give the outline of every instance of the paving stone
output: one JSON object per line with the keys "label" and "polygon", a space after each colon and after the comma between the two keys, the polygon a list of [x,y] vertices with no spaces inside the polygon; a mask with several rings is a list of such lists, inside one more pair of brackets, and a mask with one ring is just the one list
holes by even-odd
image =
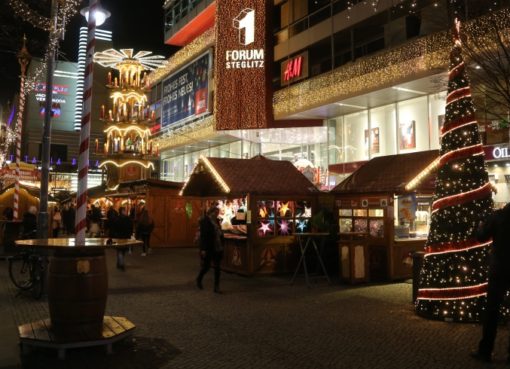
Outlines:
{"label": "paving stone", "polygon": [[[199,267],[195,249],[155,249],[152,255],[143,258],[137,252],[127,256],[126,272],[115,269],[115,254],[108,251],[109,287],[107,315],[125,316],[137,326],[134,337],[115,344],[113,355],[106,355],[104,348],[93,348],[70,350],[65,360],[58,360],[56,352],[51,350],[34,350],[28,355],[21,357],[23,368],[30,369],[107,369],[150,369],[169,368],[188,369],[259,368],[270,369],[413,368],[480,368],[480,364],[472,361],[468,354],[476,345],[481,333],[480,325],[449,323],[426,320],[417,316],[410,301],[412,287],[410,283],[352,286],[320,282],[308,289],[302,280],[290,285],[290,276],[248,278],[223,272],[221,288],[226,292],[220,295],[212,293],[212,271],[204,279],[205,290],[199,291],[193,283]],[[0,307],[3,321],[10,322],[11,329],[0,337],[0,345],[16,347],[17,337],[13,326],[48,317],[47,300],[35,301],[29,296],[21,295],[8,281],[6,263],[0,261]],[[496,362],[490,368],[505,368],[508,329],[501,326],[495,351]]]}

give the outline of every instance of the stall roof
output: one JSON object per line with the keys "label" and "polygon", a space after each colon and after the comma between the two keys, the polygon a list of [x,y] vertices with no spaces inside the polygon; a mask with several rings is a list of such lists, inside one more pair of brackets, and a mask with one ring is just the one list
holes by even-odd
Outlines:
{"label": "stall roof", "polygon": [[315,186],[289,161],[270,160],[260,155],[250,159],[211,158],[201,157],[195,167],[188,181],[180,193],[185,196],[199,196],[206,197],[227,196],[234,197],[249,194],[260,194],[269,196],[294,195],[309,195],[319,192]]}
{"label": "stall roof", "polygon": [[[346,193],[378,193],[382,192],[401,193],[406,192],[405,187],[407,185],[420,174],[438,158],[439,154],[439,150],[431,150],[406,154],[392,155],[379,157],[372,159],[362,166],[330,191],[335,194]],[[419,192],[434,192],[435,171],[432,171],[427,177],[422,179],[413,189]]]}

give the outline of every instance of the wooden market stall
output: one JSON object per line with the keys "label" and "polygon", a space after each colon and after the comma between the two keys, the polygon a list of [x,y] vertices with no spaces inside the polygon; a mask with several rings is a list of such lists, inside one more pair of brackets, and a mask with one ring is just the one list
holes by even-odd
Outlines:
{"label": "wooden market stall", "polygon": [[423,249],[427,238],[435,176],[435,167],[440,153],[436,150],[407,154],[393,155],[374,158],[362,166],[329,192],[335,197],[335,212],[340,230],[339,250],[341,277],[351,283],[360,282],[404,279],[412,277],[412,254]]}
{"label": "wooden market stall", "polygon": [[120,183],[115,191],[106,190],[93,192],[95,195],[92,201],[98,201],[99,204],[107,202],[116,209],[123,205],[129,212],[132,207],[137,211],[144,205],[147,209],[149,214],[154,220],[155,226],[151,236],[151,247],[195,247],[193,241],[197,226],[201,207],[200,199],[190,197],[186,198],[179,195],[183,184],[179,182],[173,182],[154,179],[140,180]]}
{"label": "wooden market stall", "polygon": [[222,268],[245,275],[283,273],[294,271],[299,257],[294,233],[310,232],[310,221],[317,198],[318,191],[309,180],[288,161],[277,161],[258,156],[251,159],[200,158],[182,192],[182,196],[199,196],[209,204],[216,200],[220,209],[221,226],[225,236],[225,255]]}

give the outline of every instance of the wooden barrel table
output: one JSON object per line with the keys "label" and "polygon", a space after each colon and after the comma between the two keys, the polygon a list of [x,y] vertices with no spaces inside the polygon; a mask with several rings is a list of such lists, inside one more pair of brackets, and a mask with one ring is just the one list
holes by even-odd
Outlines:
{"label": "wooden barrel table", "polygon": [[111,243],[105,238],[87,238],[84,244],[76,244],[75,238],[53,238],[16,241],[16,246],[37,249],[53,249],[54,253],[50,257],[48,276],[48,301],[51,325],[51,332],[61,341],[82,341],[98,339],[102,336],[103,322],[108,292],[108,276],[105,255],[105,248],[124,248],[141,244],[140,241],[121,239],[113,239]]}

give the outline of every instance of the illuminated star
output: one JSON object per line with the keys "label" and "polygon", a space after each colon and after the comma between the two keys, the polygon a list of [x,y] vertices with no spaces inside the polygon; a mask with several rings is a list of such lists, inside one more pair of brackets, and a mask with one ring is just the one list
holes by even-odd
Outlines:
{"label": "illuminated star", "polygon": [[283,235],[288,235],[289,233],[289,224],[286,220],[282,220],[280,223],[280,233]]}
{"label": "illuminated star", "polygon": [[283,203],[279,203],[281,204],[280,207],[279,212],[280,210],[280,216],[285,216],[286,213],[289,209],[289,203],[287,202]]}
{"label": "illuminated star", "polygon": [[307,221],[305,220],[301,221],[297,221],[297,226],[296,226],[301,232],[305,232],[304,231],[306,227]]}
{"label": "illuminated star", "polygon": [[269,223],[260,222],[261,226],[258,230],[262,232],[265,236],[267,232],[272,232],[271,228]]}

